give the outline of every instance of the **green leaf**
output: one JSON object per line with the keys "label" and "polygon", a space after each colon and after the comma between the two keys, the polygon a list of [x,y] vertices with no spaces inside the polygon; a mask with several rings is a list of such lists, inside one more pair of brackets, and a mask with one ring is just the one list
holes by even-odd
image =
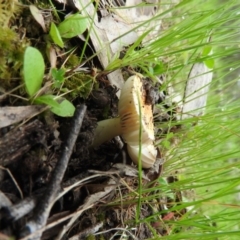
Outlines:
{"label": "green leaf", "polygon": [[34,101],[34,103],[41,104],[45,104],[51,107],[58,108],[60,105],[56,99],[55,100],[56,96],[52,95],[42,95],[44,96],[37,97]]}
{"label": "green leaf", "polygon": [[167,180],[165,178],[161,177],[160,177],[156,180],[158,181],[160,185],[165,186],[169,185],[168,184]]}
{"label": "green leaf", "polygon": [[214,59],[208,59],[204,61],[204,63],[209,69],[213,69],[214,67]]}
{"label": "green leaf", "polygon": [[54,79],[54,87],[59,88],[60,88],[60,87],[64,81],[65,70],[62,68],[58,70],[59,69],[53,68],[51,71],[52,78]]}
{"label": "green leaf", "polygon": [[51,108],[51,111],[55,114],[62,117],[70,117],[74,115],[75,109],[74,105],[70,102],[68,100],[64,99],[59,105],[60,106]]}
{"label": "green leaf", "polygon": [[161,62],[158,63],[160,64],[156,64],[153,69],[154,74],[157,75],[164,73],[166,70],[166,69],[165,65]]}
{"label": "green leaf", "polygon": [[83,33],[87,28],[88,21],[87,18],[78,13],[73,15],[72,15],[59,24],[58,28],[59,32],[63,38],[71,38]]}
{"label": "green leaf", "polygon": [[[212,46],[208,45],[204,47],[202,52],[202,56],[205,57],[210,56],[212,53]],[[205,61],[204,59],[204,63],[209,69],[213,69],[214,65],[214,59],[206,59]]]}
{"label": "green leaf", "polygon": [[61,98],[56,99],[56,96],[52,95],[44,95],[39,97],[34,100],[34,103],[41,104],[45,104],[51,107],[51,109],[50,110],[55,114],[62,117],[69,117],[73,116],[75,109],[74,105],[72,103],[65,99]]}
{"label": "green leaf", "polygon": [[202,56],[205,57],[210,54],[212,50],[212,46],[208,45],[204,47],[202,52]]}
{"label": "green leaf", "polygon": [[42,84],[44,73],[45,67],[44,60],[40,51],[35,48],[31,47],[27,47],[24,54],[23,73],[24,77],[24,81],[26,88],[27,92],[31,98],[38,90],[39,90]]}
{"label": "green leaf", "polygon": [[170,141],[169,141],[165,139],[162,141],[162,145],[167,149],[170,149],[171,145]]}
{"label": "green leaf", "polygon": [[54,23],[52,22],[51,24],[50,31],[49,33],[54,43],[61,47],[62,49],[64,46],[64,44],[58,29]]}

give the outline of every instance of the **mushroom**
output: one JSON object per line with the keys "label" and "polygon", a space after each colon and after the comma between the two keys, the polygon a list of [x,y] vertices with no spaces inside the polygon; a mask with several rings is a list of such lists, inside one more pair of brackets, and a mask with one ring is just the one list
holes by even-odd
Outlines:
{"label": "mushroom", "polygon": [[[139,76],[135,75],[127,79],[122,89],[118,105],[118,109],[119,117],[117,118],[109,119],[98,122],[93,143],[93,147],[96,147],[109,140],[110,140],[116,136],[121,135],[124,141],[127,145],[129,155],[134,163],[138,164],[139,143],[141,142],[141,159],[143,168],[148,168],[152,167],[156,159],[157,153],[153,143],[155,139],[154,134],[153,115],[152,110],[152,106],[146,103],[146,96],[145,91],[141,80]],[[142,127],[141,137],[141,141],[139,141],[140,133],[140,127]]]}

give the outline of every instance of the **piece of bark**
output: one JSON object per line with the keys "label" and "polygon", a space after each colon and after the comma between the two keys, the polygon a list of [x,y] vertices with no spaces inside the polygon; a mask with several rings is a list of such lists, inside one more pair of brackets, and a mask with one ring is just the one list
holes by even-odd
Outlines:
{"label": "piece of bark", "polygon": [[5,166],[6,166],[18,160],[19,159],[26,153],[31,149],[31,147],[39,143],[42,143],[45,136],[45,134],[43,130],[43,124],[38,119],[35,120],[17,128],[10,131],[1,138],[0,139],[0,165]]}
{"label": "piece of bark", "polygon": [[207,95],[209,88],[213,75],[212,71],[208,69],[206,65],[203,63],[195,63],[192,68],[189,74],[184,94],[183,101],[182,115],[181,118],[184,119],[190,118],[194,116],[200,116],[204,114],[205,108],[207,101]]}

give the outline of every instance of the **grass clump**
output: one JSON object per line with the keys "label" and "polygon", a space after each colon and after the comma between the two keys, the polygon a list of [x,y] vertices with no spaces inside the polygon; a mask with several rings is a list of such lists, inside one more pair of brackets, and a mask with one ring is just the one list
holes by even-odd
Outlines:
{"label": "grass clump", "polygon": [[[238,99],[239,86],[238,82],[239,68],[239,19],[238,4],[234,1],[223,2],[219,1],[183,1],[171,8],[172,15],[165,20],[170,26],[150,42],[143,43],[144,47],[137,50],[135,49],[148,33],[143,34],[140,39],[127,50],[123,60],[115,59],[109,64],[108,69],[117,69],[119,65],[124,66],[140,67],[146,75],[153,77],[159,74],[166,74],[167,82],[172,84],[176,90],[182,93],[188,77],[190,66],[198,61],[204,63],[214,75],[208,95],[208,102],[205,116],[193,116],[186,120],[167,123],[171,126],[182,124],[182,129],[176,133],[168,132],[164,137],[171,140],[177,139],[174,145],[160,145],[162,152],[167,154],[162,178],[166,180],[168,176],[176,176],[178,180],[165,185],[159,184],[152,188],[139,187],[140,203],[151,203],[153,198],[143,193],[148,192],[155,196],[154,192],[160,192],[167,195],[171,193],[177,194],[172,200],[172,206],[164,210],[158,210],[155,214],[140,221],[152,225],[153,221],[159,221],[161,226],[165,226],[166,236],[162,239],[237,239],[240,233],[238,221],[239,217],[238,208],[240,180],[237,176],[239,171],[238,124],[239,106]],[[158,215],[166,216],[168,212],[179,213],[178,217],[162,218]],[[149,20],[163,19],[169,11],[157,15],[154,19]],[[175,200],[178,192],[182,192],[182,199]],[[189,210],[184,214],[180,214],[185,208]],[[158,240],[155,230],[153,226],[152,230]],[[139,221],[140,209],[137,215]]]}

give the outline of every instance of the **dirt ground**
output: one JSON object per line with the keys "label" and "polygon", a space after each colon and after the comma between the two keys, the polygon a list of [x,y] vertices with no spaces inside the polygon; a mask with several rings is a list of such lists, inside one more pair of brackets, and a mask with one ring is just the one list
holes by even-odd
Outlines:
{"label": "dirt ground", "polygon": [[[48,111],[42,111],[42,107],[35,116],[28,117],[17,123],[0,128],[0,239],[146,239],[169,234],[171,226],[164,223],[164,220],[174,220],[182,216],[186,212],[171,212],[171,206],[175,203],[181,202],[181,193],[176,191],[174,199],[162,195],[160,186],[157,180],[163,171],[164,157],[159,150],[157,161],[153,168],[142,171],[142,185],[144,189],[159,188],[153,192],[147,190],[142,194],[143,199],[139,208],[139,178],[137,167],[131,162],[122,139],[118,137],[96,148],[91,146],[98,121],[117,116],[118,97],[115,95],[118,90],[115,86],[111,86],[96,56],[91,62],[86,64],[88,72],[84,74],[90,78],[94,77],[97,87],[92,87],[90,91],[85,89],[68,96],[77,109],[74,117],[65,118],[59,117]],[[30,44],[43,51],[46,44],[45,34],[40,26],[33,18],[27,6],[14,7],[6,4],[5,10],[15,10],[8,22],[8,29],[5,33],[9,40],[0,39],[6,46],[0,49],[2,66],[0,73],[1,82],[0,103],[1,108],[26,106],[30,104],[22,99],[26,94],[21,84],[21,61],[25,47]],[[176,118],[176,110],[173,104],[164,101],[168,93],[159,91],[160,86],[152,84],[151,80],[146,79],[146,91],[153,106],[161,103],[165,111],[155,117],[155,123],[171,121]],[[61,66],[66,59],[64,53],[73,47],[77,46],[74,56],[80,55],[82,40],[73,37],[69,42],[67,47],[58,50],[57,67]],[[13,120],[21,111],[16,108],[7,117]],[[51,11],[45,17],[46,24],[54,18]],[[159,129],[155,135],[159,136],[170,129]],[[169,183],[177,181],[176,177],[170,175],[167,179]],[[74,10],[69,6],[65,6],[65,15]],[[86,55],[92,56],[92,48],[86,49]],[[62,9],[63,5],[53,2],[57,9]],[[31,2],[40,8],[36,1]],[[136,222],[136,215],[141,219]],[[97,68],[100,74],[94,73]],[[75,135],[76,141],[71,142]],[[24,1],[20,4],[30,4]],[[128,68],[121,71],[128,72]],[[74,67],[69,64],[68,68]]]}

